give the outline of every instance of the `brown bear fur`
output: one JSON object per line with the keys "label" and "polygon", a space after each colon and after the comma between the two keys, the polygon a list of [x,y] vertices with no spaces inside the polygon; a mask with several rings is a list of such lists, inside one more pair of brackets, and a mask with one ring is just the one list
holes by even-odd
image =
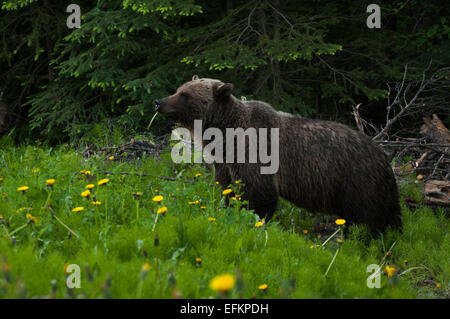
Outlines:
{"label": "brown bear fur", "polygon": [[367,224],[373,233],[384,231],[387,226],[399,227],[401,223],[398,189],[392,170],[383,151],[365,135],[346,126],[335,122],[308,119],[275,110],[267,103],[259,101],[242,101],[231,95],[234,85],[211,79],[199,79],[195,75],[193,80],[179,87],[175,94],[155,102],[159,112],[165,115],[189,129],[193,129],[194,120],[199,119],[203,120],[203,131],[212,126],[218,128],[225,134],[226,128],[267,128],[279,128],[279,171],[274,175],[265,175],[260,173],[261,163],[215,163],[216,179],[224,189],[239,178],[244,184],[244,199],[248,200],[250,208],[262,218],[270,219],[276,209],[279,196],[312,212],[321,212],[333,214],[352,222]]}

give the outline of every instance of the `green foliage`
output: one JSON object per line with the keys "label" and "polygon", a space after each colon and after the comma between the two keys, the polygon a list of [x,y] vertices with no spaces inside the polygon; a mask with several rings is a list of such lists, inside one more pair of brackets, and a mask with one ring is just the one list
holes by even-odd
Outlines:
{"label": "green foliage", "polygon": [[151,0],[153,1],[143,0],[123,0],[122,3],[124,9],[127,9],[129,6],[134,11],[136,11],[144,15],[151,13],[156,13],[161,15],[165,20],[169,17],[186,16],[192,16],[198,13],[202,13],[202,8],[200,5],[196,5],[193,0],[187,1],[174,1],[170,0],[160,1]]}
{"label": "green foliage", "polygon": [[410,176],[400,181],[399,183],[405,197],[414,199],[417,202],[421,202],[424,196],[423,193],[423,183],[420,181],[415,179],[414,176]]}
{"label": "green foliage", "polygon": [[[291,1],[246,1],[236,0],[219,3],[189,0],[141,0],[81,1],[82,21],[80,29],[69,30],[66,26],[65,4],[58,1],[3,0],[0,12],[0,29],[3,34],[0,49],[0,78],[4,80],[0,87],[12,112],[11,134],[19,141],[27,137],[44,139],[51,143],[79,139],[98,123],[114,123],[130,133],[142,131],[153,113],[152,101],[170,94],[193,75],[218,78],[235,84],[236,94],[267,101],[279,109],[302,115],[336,119],[352,123],[351,106],[362,102],[367,117],[383,121],[387,95],[386,82],[401,80],[404,65],[408,63],[412,76],[420,75],[431,59],[439,65],[446,65],[450,59],[448,47],[450,32],[448,8],[442,0],[426,1],[382,1],[382,29],[365,28],[366,4],[352,1],[330,2],[310,0],[299,3]],[[157,118],[152,128],[155,133],[162,128],[162,118]],[[434,94],[446,96],[443,90]]]}
{"label": "green foliage", "polygon": [[[149,157],[126,163],[108,160],[100,155],[85,159],[66,145],[55,148],[12,147],[9,139],[1,139],[0,144],[0,197],[0,248],[3,264],[0,273],[0,298],[26,297],[31,298],[51,296],[58,298],[84,297],[91,298],[171,298],[175,293],[187,298],[218,297],[209,287],[210,280],[218,274],[229,273],[242,276],[228,296],[235,298],[383,298],[448,297],[450,266],[449,218],[441,210],[436,213],[422,207],[414,211],[402,208],[403,232],[387,232],[384,237],[370,240],[365,227],[352,226],[342,244],[331,239],[324,248],[315,247],[326,239],[313,231],[314,217],[286,202],[281,203],[277,220],[255,227],[258,217],[249,210],[239,210],[240,201],[233,201],[230,207],[224,207],[224,199],[211,174],[199,166],[168,165]],[[65,268],[69,263],[81,266],[81,289],[67,289]],[[383,262],[380,288],[368,289],[366,266]],[[389,277],[384,273],[384,265],[395,265],[401,275]],[[179,181],[164,181],[153,176],[179,174]],[[95,184],[89,199],[83,198],[81,194],[89,183]],[[292,217],[304,222],[299,228],[291,228]],[[337,249],[339,253],[326,276],[324,275]],[[155,213],[162,206],[167,206],[167,212],[161,216]],[[46,186],[46,179],[55,178],[53,188]],[[110,179],[106,185],[96,185],[103,177]],[[161,204],[152,200],[156,194],[163,196]],[[70,237],[67,230],[52,214],[73,231]],[[30,189],[23,194],[17,188],[25,185]],[[27,213],[35,217],[36,223],[28,222]],[[265,293],[257,288],[263,284],[269,285]],[[77,205],[85,208],[79,212],[71,212]],[[195,183],[183,183],[180,179],[194,179]],[[156,233],[159,238],[159,246],[153,245]],[[82,174],[80,170],[90,170],[90,175]],[[98,206],[92,205],[94,199],[102,203]],[[133,196],[133,192],[143,192],[142,196]],[[122,170],[131,174],[121,176]],[[148,262],[150,268],[142,268]]]}
{"label": "green foliage", "polygon": [[22,8],[32,3],[38,1],[36,0],[16,0],[14,1],[3,1],[2,4],[1,9],[4,10],[17,10],[18,8]]}

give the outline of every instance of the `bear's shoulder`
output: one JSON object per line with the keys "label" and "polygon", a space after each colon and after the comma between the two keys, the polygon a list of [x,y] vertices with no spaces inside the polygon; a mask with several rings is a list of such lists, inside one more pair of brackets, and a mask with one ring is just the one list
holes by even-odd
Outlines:
{"label": "bear's shoulder", "polygon": [[247,109],[247,112],[251,113],[266,114],[270,116],[274,116],[278,115],[278,112],[268,103],[262,101],[256,100],[251,100],[247,101],[242,101],[242,106]]}

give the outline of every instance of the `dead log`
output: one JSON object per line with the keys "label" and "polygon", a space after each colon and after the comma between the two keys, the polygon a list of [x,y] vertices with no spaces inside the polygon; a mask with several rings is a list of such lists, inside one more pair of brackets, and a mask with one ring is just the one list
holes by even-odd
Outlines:
{"label": "dead log", "polygon": [[450,207],[450,182],[441,180],[430,180],[425,183],[424,188],[425,197],[424,199],[424,203],[433,205],[446,206]]}
{"label": "dead log", "polygon": [[425,117],[423,119],[425,123],[421,126],[420,133],[426,138],[430,140],[434,143],[445,144],[450,144],[450,132],[436,114],[432,114],[432,119]]}

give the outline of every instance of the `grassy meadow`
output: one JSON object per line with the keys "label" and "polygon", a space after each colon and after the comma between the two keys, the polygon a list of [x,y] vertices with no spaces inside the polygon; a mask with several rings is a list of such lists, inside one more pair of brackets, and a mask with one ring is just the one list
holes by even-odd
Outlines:
{"label": "grassy meadow", "polygon": [[[284,201],[280,203],[276,218],[266,224],[250,211],[241,208],[239,196],[226,208],[222,191],[214,181],[214,173],[201,165],[172,164],[169,154],[163,154],[158,161],[150,157],[123,162],[119,159],[96,155],[86,160],[80,152],[68,146],[54,148],[33,146],[14,147],[5,139],[0,141],[0,285],[0,298],[207,298],[211,297],[254,298],[449,298],[450,254],[449,218],[441,208],[434,211],[422,206],[412,211],[405,207],[403,197],[414,197],[420,201],[420,185],[413,179],[401,184],[403,233],[388,231],[381,237],[372,240],[363,226],[349,226],[347,237],[341,237],[341,231],[334,218],[315,216]],[[82,287],[70,289],[66,286],[69,264],[80,265]],[[367,277],[372,274],[366,270],[369,264],[381,265],[380,288],[367,288]],[[318,224],[326,224],[331,231],[321,232]],[[159,175],[177,177],[176,181],[160,179]],[[240,184],[230,186],[239,193]],[[326,241],[336,229],[337,235]]]}

